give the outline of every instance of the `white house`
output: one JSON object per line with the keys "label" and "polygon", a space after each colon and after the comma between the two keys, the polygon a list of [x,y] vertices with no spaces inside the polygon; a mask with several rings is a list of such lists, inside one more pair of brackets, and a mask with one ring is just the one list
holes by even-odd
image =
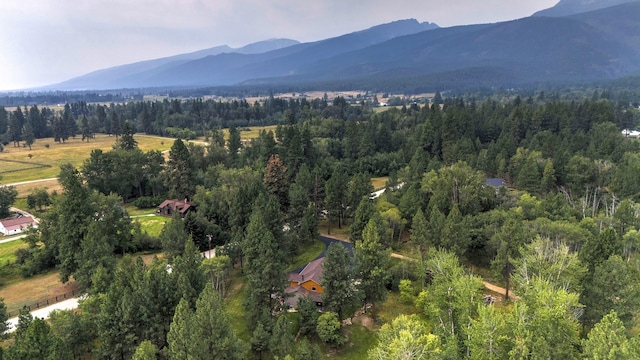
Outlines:
{"label": "white house", "polygon": [[5,235],[10,235],[19,234],[30,226],[37,227],[37,224],[34,219],[30,216],[22,216],[22,217],[0,220],[0,233]]}

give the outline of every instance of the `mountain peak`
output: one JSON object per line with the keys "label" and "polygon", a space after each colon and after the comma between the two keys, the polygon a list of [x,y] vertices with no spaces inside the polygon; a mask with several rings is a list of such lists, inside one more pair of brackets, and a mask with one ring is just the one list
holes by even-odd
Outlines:
{"label": "mountain peak", "polygon": [[590,11],[597,10],[622,4],[632,2],[635,0],[560,0],[556,5],[550,8],[537,12],[532,16],[541,16],[558,17],[567,16]]}

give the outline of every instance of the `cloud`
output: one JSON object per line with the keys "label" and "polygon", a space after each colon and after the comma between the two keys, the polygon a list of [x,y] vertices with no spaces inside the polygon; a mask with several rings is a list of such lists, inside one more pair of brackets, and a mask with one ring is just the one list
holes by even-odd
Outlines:
{"label": "cloud", "polygon": [[0,89],[49,84],[105,67],[198,50],[209,47],[226,44],[235,47],[274,37],[285,37],[305,42],[318,40],[360,30],[383,23],[406,18],[434,22],[442,26],[499,21],[527,16],[536,11],[553,5],[558,0],[450,0],[446,2],[431,0],[346,0],[330,0],[307,2],[296,0],[134,0],[1,0],[0,5],[0,43],[4,44],[0,56]]}

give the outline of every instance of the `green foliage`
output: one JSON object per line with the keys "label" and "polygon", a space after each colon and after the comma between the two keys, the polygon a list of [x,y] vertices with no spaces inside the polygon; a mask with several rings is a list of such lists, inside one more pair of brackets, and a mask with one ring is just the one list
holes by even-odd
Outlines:
{"label": "green foliage", "polygon": [[256,206],[251,215],[242,246],[246,262],[245,269],[247,276],[249,293],[246,306],[248,318],[252,319],[253,327],[259,322],[267,322],[269,318],[264,318],[265,313],[270,314],[279,308],[281,304],[277,301],[283,293],[286,283],[285,275],[286,263],[284,258],[286,252],[282,250],[287,248],[282,242],[282,224],[277,222],[278,217],[277,202],[273,197],[266,198],[262,195],[256,200],[256,204],[266,203],[265,206]]}
{"label": "green foliage", "polygon": [[412,282],[408,279],[402,279],[399,284],[400,297],[403,302],[408,303],[412,303],[415,299],[415,290]]}
{"label": "green foliage", "polygon": [[323,305],[327,310],[337,313],[339,319],[344,319],[348,314],[348,310],[351,309],[358,296],[354,284],[353,266],[348,252],[344,246],[336,243],[332,243],[327,250],[325,260],[323,264],[323,270],[322,277],[320,281],[324,291],[322,295]]}
{"label": "green foliage", "polygon": [[181,139],[177,139],[172,146],[170,152],[170,157],[165,168],[163,177],[164,183],[168,190],[170,198],[184,199],[192,196],[195,191],[195,179],[193,161],[188,148]]}
{"label": "green foliage", "polygon": [[10,211],[9,210],[12,205],[15,201],[17,197],[18,193],[15,186],[2,186],[0,189],[0,219],[4,219],[10,215]]}
{"label": "green foliage", "polygon": [[170,221],[163,226],[159,238],[166,257],[171,261],[173,258],[183,254],[185,244],[189,236],[185,228],[184,220],[180,216],[179,212],[174,212]]}
{"label": "green foliage", "polygon": [[158,350],[156,346],[148,340],[143,340],[140,344],[136,349],[132,357],[132,360],[153,360],[157,359]]}
{"label": "green foliage", "polygon": [[587,359],[634,359],[640,357],[640,348],[637,341],[632,341],[627,338],[625,327],[623,323],[617,316],[616,312],[613,310],[606,315],[592,328],[587,337],[582,342],[584,358]]}
{"label": "green foliage", "polygon": [[369,359],[374,360],[409,359],[447,359],[446,355],[441,346],[440,339],[435,335],[429,333],[427,325],[414,315],[400,315],[391,322],[383,325],[377,334],[379,339],[378,345],[368,352]]}
{"label": "green foliage", "polygon": [[579,327],[578,318],[582,312],[582,306],[578,301],[578,294],[570,293],[561,288],[555,288],[545,280],[539,279],[534,279],[521,296],[520,300],[515,303],[513,308],[506,316],[507,328],[509,329],[508,336],[511,341],[509,353],[510,358],[519,358],[523,356],[528,358],[565,359],[577,357],[577,347],[579,343]]}
{"label": "green foliage", "polygon": [[0,298],[0,339],[3,339],[2,340],[7,338],[9,334],[6,332],[9,330],[9,326],[8,319],[9,318],[6,305],[3,298]]}
{"label": "green foliage", "polygon": [[356,244],[355,251],[355,256],[358,275],[360,282],[360,289],[363,293],[364,303],[380,301],[385,299],[387,293],[386,286],[386,282],[389,276],[388,269],[388,264],[390,257],[390,249],[385,249],[380,240],[378,224],[373,218],[367,224],[363,231],[362,240]]}
{"label": "green foliage", "polygon": [[315,302],[307,297],[301,296],[303,297],[299,297],[297,307],[299,317],[298,326],[299,330],[299,334],[303,336],[309,336],[314,334],[316,329],[317,323],[318,318],[320,314],[318,310],[318,307]]}
{"label": "green foliage", "polygon": [[507,334],[509,331],[507,327],[505,318],[503,313],[494,306],[478,305],[477,317],[472,319],[468,337],[468,348],[471,355],[471,359],[483,360],[498,359],[506,358],[509,350],[508,346],[510,340]]}
{"label": "green foliage", "polygon": [[612,310],[616,311],[618,317],[622,320],[626,327],[630,328],[636,324],[637,309],[640,307],[640,288],[636,285],[639,279],[639,274],[637,268],[626,262],[618,255],[612,255],[604,262],[596,266],[592,276],[585,281],[584,290],[581,299],[585,306],[584,323],[590,325],[597,323],[602,317]]}
{"label": "green foliage", "polygon": [[294,353],[294,338],[292,326],[290,322],[284,314],[281,314],[275,322],[269,343],[269,350],[274,357],[283,358]]}
{"label": "green foliage", "polygon": [[447,351],[453,351],[457,354],[465,354],[461,345],[467,337],[471,319],[476,317],[477,310],[482,298],[482,283],[480,279],[467,273],[460,265],[456,256],[450,253],[442,251],[434,251],[427,261],[427,268],[433,273],[433,282],[419,294],[416,304],[434,325],[433,332],[441,338],[446,345]]}
{"label": "green foliage", "polygon": [[341,324],[339,319],[336,313],[330,312],[326,312],[319,316],[317,325],[316,330],[319,337],[322,341],[334,347],[338,347],[344,344],[345,338],[341,328]]}

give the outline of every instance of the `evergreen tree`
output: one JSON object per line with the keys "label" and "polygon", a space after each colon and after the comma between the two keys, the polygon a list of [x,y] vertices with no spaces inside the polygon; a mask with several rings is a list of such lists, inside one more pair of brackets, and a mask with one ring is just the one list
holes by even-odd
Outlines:
{"label": "evergreen tree", "polygon": [[192,349],[193,358],[198,359],[235,359],[242,360],[246,358],[247,347],[236,335],[231,325],[230,318],[225,311],[224,303],[218,292],[214,290],[211,284],[207,284],[200,295],[196,304],[196,310],[193,319],[193,327],[190,331],[190,345]]}
{"label": "evergreen tree", "polygon": [[30,151],[33,145],[35,141],[35,136],[33,127],[30,121],[27,121],[24,126],[22,137],[25,143],[29,148]]}
{"label": "evergreen tree", "polygon": [[612,310],[607,314],[590,330],[587,338],[582,340],[583,354],[585,359],[635,359],[640,357],[640,348],[637,341],[630,341],[627,337],[625,327],[623,323],[617,316],[616,311]]}
{"label": "evergreen tree", "polygon": [[193,358],[192,343],[191,344],[192,332],[194,329],[194,316],[193,312],[190,308],[188,300],[182,298],[176,308],[174,317],[167,335],[168,349],[168,358],[178,360]]}
{"label": "evergreen tree", "polygon": [[353,222],[350,227],[350,234],[349,238],[352,243],[355,244],[362,240],[362,233],[364,229],[375,213],[375,209],[372,200],[368,197],[363,197],[360,201],[356,210]]}
{"label": "evergreen tree", "polygon": [[279,358],[284,358],[288,355],[292,355],[294,352],[294,338],[291,324],[285,315],[281,314],[278,318],[274,326],[269,344],[270,351],[273,356]]}
{"label": "evergreen tree", "polygon": [[137,142],[134,138],[134,130],[132,126],[129,122],[125,122],[122,129],[122,136],[116,142],[113,149],[132,150],[137,149]]}
{"label": "evergreen tree", "polygon": [[176,139],[173,144],[170,151],[170,157],[164,171],[164,185],[168,188],[170,197],[180,199],[190,198],[195,192],[195,180],[194,169],[189,151],[181,139]]}
{"label": "evergreen tree", "polygon": [[273,214],[275,199],[269,201],[262,195],[256,200],[256,204],[265,203],[266,206],[255,206],[251,215],[243,243],[243,250],[246,261],[246,270],[249,292],[246,305],[247,315],[254,325],[258,322],[269,322],[268,318],[263,318],[265,311],[270,314],[281,306],[279,300],[283,295],[286,284],[285,274],[286,264],[282,243],[278,239],[282,239],[281,230],[278,230],[276,222],[272,217],[267,218],[270,207]]}
{"label": "evergreen tree", "polygon": [[357,295],[354,288],[354,283],[353,268],[349,254],[345,247],[337,243],[333,243],[329,245],[323,265],[323,271],[321,281],[324,291],[322,296],[323,302],[323,306],[329,311],[335,312],[341,320],[348,316],[348,310],[353,306]]}
{"label": "evergreen tree", "polygon": [[359,288],[362,290],[365,303],[371,303],[384,300],[387,294],[386,285],[389,275],[387,267],[390,257],[390,249],[385,249],[380,241],[377,223],[372,218],[363,231],[362,241],[356,244],[355,251],[355,255],[359,279],[361,283]]}

